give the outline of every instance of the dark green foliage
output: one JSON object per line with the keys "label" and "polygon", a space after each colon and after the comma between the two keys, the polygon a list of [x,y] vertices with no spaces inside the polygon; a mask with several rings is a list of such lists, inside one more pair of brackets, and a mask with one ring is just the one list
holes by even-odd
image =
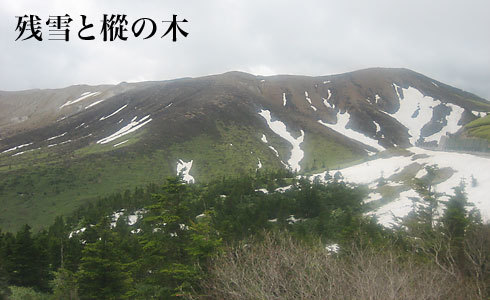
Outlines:
{"label": "dark green foliage", "polygon": [[79,269],[76,275],[78,280],[80,295],[82,299],[122,299],[127,297],[130,290],[131,278],[126,266],[124,264],[125,255],[118,246],[115,234],[110,230],[109,221],[106,217],[95,227],[99,237],[95,242],[86,244],[82,253],[82,257]]}
{"label": "dark green foliage", "polygon": [[[286,231],[294,238],[310,243],[319,241],[323,244],[339,243],[341,249],[354,246],[360,249],[391,247],[407,253],[417,247],[421,262],[433,260],[434,250],[447,254],[448,250],[465,249],[461,261],[461,271],[469,265],[478,270],[488,261],[477,256],[486,241],[475,246],[471,259],[464,256],[468,251],[468,232],[472,232],[472,239],[479,235],[473,214],[467,212],[464,189],[456,189],[456,194],[449,202],[442,220],[443,226],[435,226],[434,215],[439,195],[433,193],[432,186],[436,180],[436,169],[429,168],[427,176],[417,183],[421,197],[418,204],[427,203],[406,219],[407,230],[401,229],[394,232],[383,228],[373,220],[362,216],[366,209],[362,202],[367,191],[346,184],[339,173],[334,181],[326,185],[316,181],[312,182],[286,171],[269,172],[257,171],[255,175],[220,180],[203,184],[184,184],[179,176],[169,178],[160,186],[150,186],[120,193],[88,203],[71,215],[64,218],[58,216],[48,230],[32,234],[29,227],[25,227],[15,235],[8,233],[0,234],[0,293],[9,291],[2,288],[2,281],[48,291],[51,287],[54,299],[169,299],[192,295],[196,296],[203,292],[201,285],[209,275],[208,269],[226,245],[261,238],[269,232]],[[434,248],[443,236],[454,237],[448,247]],[[137,212],[141,216],[135,224],[128,224],[128,216]],[[450,260],[438,260],[442,266],[450,265]],[[117,223],[112,217],[116,211],[120,215]],[[415,245],[411,242],[421,240],[425,243]],[[480,278],[487,274],[480,270]],[[1,267],[6,271],[2,278]],[[285,188],[280,192],[275,191],[280,187]]]}

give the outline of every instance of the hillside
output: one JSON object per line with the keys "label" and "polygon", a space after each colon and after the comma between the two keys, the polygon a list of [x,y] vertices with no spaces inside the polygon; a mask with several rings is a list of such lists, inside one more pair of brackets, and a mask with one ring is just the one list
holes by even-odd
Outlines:
{"label": "hillside", "polygon": [[393,148],[409,148],[415,146],[436,147],[441,137],[447,134],[459,134],[464,125],[477,119],[480,114],[490,111],[490,104],[483,99],[407,69],[381,69],[377,68],[336,75],[313,77],[286,75],[265,77],[236,72],[198,78],[185,78],[167,81],[98,86],[76,86],[55,90],[34,90],[19,92],[0,92],[0,228],[14,231],[26,222],[38,229],[50,223],[56,215],[67,214],[86,202],[111,193],[150,183],[158,183],[168,176],[184,170],[187,180],[204,182],[225,176],[254,173],[258,169],[276,170],[286,168],[305,174],[310,174],[347,167],[379,157],[380,153]]}

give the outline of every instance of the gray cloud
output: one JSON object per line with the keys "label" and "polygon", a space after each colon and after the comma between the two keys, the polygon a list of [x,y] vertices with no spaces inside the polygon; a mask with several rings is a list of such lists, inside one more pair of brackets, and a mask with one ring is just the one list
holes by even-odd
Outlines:
{"label": "gray cloud", "polygon": [[[116,83],[123,81],[161,80],[191,76],[199,76],[237,70],[266,75],[279,74],[326,75],[370,67],[404,67],[490,99],[490,39],[488,39],[490,20],[487,15],[490,10],[490,3],[486,0],[457,1],[453,0],[414,1],[382,0],[369,1],[269,0],[223,0],[149,1],[113,0],[101,1],[49,0],[45,1],[23,0],[4,0],[0,5],[0,90],[14,90],[36,88],[54,88],[83,83],[91,84]],[[143,17],[150,17],[156,20],[169,20],[174,13],[190,21],[185,26],[190,36],[175,43],[158,37],[146,40],[131,38],[126,42],[102,42],[99,32],[102,13],[126,13],[130,21]],[[70,42],[42,41],[14,41],[17,35],[14,29],[16,24],[15,15],[37,14],[44,19],[50,14],[70,14],[74,19]],[[85,14],[95,26],[96,41],[79,41],[76,35],[81,24],[79,14]],[[159,37],[165,29],[159,24]]]}

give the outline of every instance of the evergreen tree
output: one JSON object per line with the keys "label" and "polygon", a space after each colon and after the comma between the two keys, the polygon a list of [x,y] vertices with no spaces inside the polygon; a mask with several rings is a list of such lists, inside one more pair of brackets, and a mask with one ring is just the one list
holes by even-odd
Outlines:
{"label": "evergreen tree", "polygon": [[110,229],[110,220],[106,217],[95,227],[100,237],[95,242],[87,244],[83,250],[80,268],[76,275],[78,280],[79,290],[81,299],[120,299],[127,298],[131,289],[131,278],[122,261],[123,254],[119,250],[113,234]]}
{"label": "evergreen tree", "polygon": [[9,272],[11,277],[11,283],[18,286],[33,287],[39,290],[44,291],[48,290],[47,265],[47,257],[45,256],[45,252],[41,245],[36,246],[35,241],[32,236],[31,232],[31,228],[29,225],[25,225],[16,235],[15,242],[12,246],[11,260],[12,264],[12,268]]}

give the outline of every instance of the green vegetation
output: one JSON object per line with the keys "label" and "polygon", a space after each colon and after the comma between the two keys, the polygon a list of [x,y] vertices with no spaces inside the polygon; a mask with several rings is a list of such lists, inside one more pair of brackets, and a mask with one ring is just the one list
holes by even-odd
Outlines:
{"label": "green vegetation", "polygon": [[[216,126],[219,132],[218,136],[203,134],[179,143],[173,143],[168,146],[156,146],[145,149],[141,131],[129,136],[129,141],[114,151],[112,145],[101,145],[93,144],[71,152],[69,144],[30,152],[14,157],[4,155],[0,157],[0,225],[4,230],[13,231],[19,230],[23,224],[29,223],[35,231],[52,222],[56,216],[69,214],[82,204],[107,195],[151,183],[161,182],[167,176],[175,175],[177,160],[194,161],[191,173],[198,181],[205,182],[225,176],[255,173],[258,167],[259,159],[264,169],[276,170],[284,167],[271,149],[259,139],[263,135],[250,128],[217,122]],[[308,133],[303,146],[306,155],[301,165],[309,170],[341,166],[360,158],[347,148]],[[282,161],[288,161],[290,153],[290,145],[275,134],[268,134],[268,142],[278,151]]]}
{"label": "green vegetation", "polygon": [[485,139],[485,140],[490,141],[490,115],[487,115],[487,116],[477,119],[465,125],[465,129],[466,131],[469,136],[474,137]]}
{"label": "green vegetation", "polygon": [[[324,299],[384,297],[388,295],[405,299],[458,299],[463,295],[473,299],[485,299],[488,295],[489,226],[482,224],[475,212],[467,210],[463,185],[459,187],[449,203],[440,223],[435,223],[433,217],[438,205],[438,197],[431,188],[437,176],[436,167],[427,167],[428,175],[417,182],[422,204],[401,222],[402,226],[394,230],[385,229],[363,215],[366,209],[362,202],[366,190],[349,186],[338,179],[326,185],[299,178],[287,171],[267,172],[257,171],[255,175],[210,181],[198,184],[184,184],[179,177],[168,177],[162,186],[150,185],[84,204],[67,217],[57,217],[49,229],[33,233],[27,225],[15,234],[0,232],[0,295],[27,295],[33,299],[170,299],[178,298],[202,299],[320,298]],[[292,185],[286,192],[273,192],[276,188]],[[340,250],[332,250],[334,243]]]}

